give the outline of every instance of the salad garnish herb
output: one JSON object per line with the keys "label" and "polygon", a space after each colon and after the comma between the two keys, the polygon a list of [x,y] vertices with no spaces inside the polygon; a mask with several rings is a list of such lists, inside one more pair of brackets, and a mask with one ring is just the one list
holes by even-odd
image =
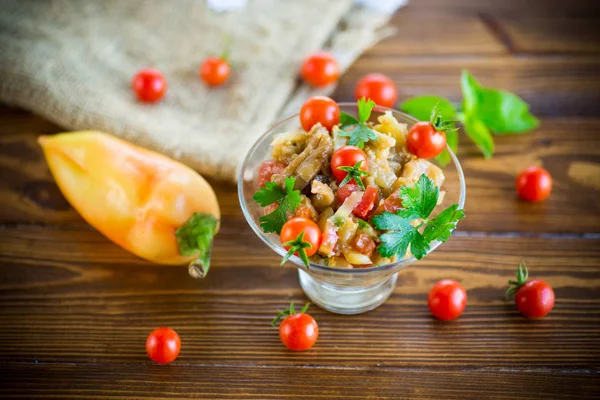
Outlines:
{"label": "salad garnish herb", "polygon": [[[506,91],[482,87],[468,71],[463,70],[461,78],[461,88],[463,96],[463,100],[461,105],[456,106],[447,99],[432,95],[419,96],[408,100],[400,105],[400,109],[420,120],[426,120],[430,114],[432,109],[437,105],[444,118],[458,120],[463,126],[467,134],[480,150],[486,158],[491,158],[494,152],[494,141],[492,135],[521,134],[536,128],[539,124],[538,119],[529,112],[529,105],[515,94]],[[458,144],[458,132],[446,132],[446,140],[451,149],[456,152]],[[443,166],[451,161],[448,153],[445,149],[437,158]]]}
{"label": "salad garnish herb", "polygon": [[294,190],[295,178],[291,177],[287,177],[285,181],[285,190],[280,187],[276,182],[266,182],[264,187],[254,194],[253,198],[260,206],[265,207],[272,204],[278,203],[277,209],[268,214],[258,218],[261,227],[265,233],[274,232],[279,234],[283,226],[287,220],[287,212],[293,213],[300,203],[301,198],[299,190]]}
{"label": "salad garnish herb", "polygon": [[[363,97],[357,103],[358,107],[359,121],[353,116],[342,111],[340,113],[340,118],[341,130],[339,134],[340,137],[349,137],[348,145],[356,146],[362,149],[367,141],[377,139],[377,134],[365,123],[369,120],[373,107],[376,105],[375,102],[369,99],[368,100]],[[345,131],[344,129],[352,126],[356,127],[350,131]]]}
{"label": "salad garnish herb", "polygon": [[[387,231],[380,238],[382,243],[378,248],[379,253],[384,257],[391,257],[397,254],[403,258],[410,245],[412,254],[419,260],[426,255],[432,241],[438,240],[444,242],[448,240],[456,226],[457,222],[465,216],[464,211],[455,204],[445,209],[437,216],[431,220],[427,219],[437,204],[440,189],[424,173],[413,187],[404,186],[400,188],[399,194],[403,207],[394,214],[387,212],[374,216],[372,222],[377,229]],[[417,226],[413,226],[411,222],[418,219],[423,221]],[[419,231],[424,226],[423,233]]]}

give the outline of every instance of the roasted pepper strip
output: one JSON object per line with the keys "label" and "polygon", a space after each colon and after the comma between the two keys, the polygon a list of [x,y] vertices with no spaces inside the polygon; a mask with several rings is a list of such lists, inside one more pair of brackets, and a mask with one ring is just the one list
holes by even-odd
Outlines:
{"label": "roasted pepper strip", "polygon": [[136,146],[105,133],[94,131],[84,131],[39,137],[39,142],[43,149],[50,170],[64,196],[88,223],[118,245],[138,256],[156,263],[176,265],[189,264],[191,276],[204,277],[209,269],[212,240],[219,227],[220,211],[216,196],[211,186],[198,174],[190,168],[165,156]]}

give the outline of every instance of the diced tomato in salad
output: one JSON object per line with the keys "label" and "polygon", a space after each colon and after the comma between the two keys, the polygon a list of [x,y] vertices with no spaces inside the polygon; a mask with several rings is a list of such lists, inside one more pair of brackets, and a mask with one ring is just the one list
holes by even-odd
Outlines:
{"label": "diced tomato in salad", "polygon": [[352,244],[355,249],[361,253],[371,257],[376,247],[375,242],[371,238],[366,235],[362,234],[356,235]]}
{"label": "diced tomato in salad", "polygon": [[[353,214],[360,218],[365,219],[374,208],[379,196],[377,188],[373,186],[368,186],[361,200],[353,210]],[[353,192],[362,190],[357,184],[349,183],[339,189],[337,193],[337,197],[340,204],[342,204]]]}
{"label": "diced tomato in salad", "polygon": [[266,182],[270,182],[273,174],[281,174],[285,168],[286,164],[272,160],[268,160],[263,162],[260,166],[258,171],[259,179],[259,183],[261,187],[264,187]]}

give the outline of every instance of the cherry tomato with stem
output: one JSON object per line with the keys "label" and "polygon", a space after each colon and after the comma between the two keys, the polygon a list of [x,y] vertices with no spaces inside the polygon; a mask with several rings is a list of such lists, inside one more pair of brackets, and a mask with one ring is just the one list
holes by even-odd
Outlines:
{"label": "cherry tomato with stem", "polygon": [[299,116],[302,128],[308,132],[315,124],[320,123],[329,131],[331,131],[333,127],[339,123],[340,119],[340,112],[339,107],[335,101],[328,97],[324,96],[313,96],[306,101],[301,108]]}
{"label": "cherry tomato with stem", "polygon": [[431,290],[428,297],[428,307],[432,313],[437,319],[447,321],[455,319],[462,314],[467,302],[467,295],[465,289],[457,282],[453,280],[442,280],[435,284]]}
{"label": "cherry tomato with stem", "polygon": [[321,87],[326,86],[335,82],[338,80],[340,73],[340,69],[336,59],[332,54],[324,51],[319,51],[308,56],[303,63],[301,70],[301,75],[304,80],[314,86]]}
{"label": "cherry tomato with stem", "polygon": [[380,73],[372,73],[365,76],[358,81],[355,91],[355,98],[357,101],[363,97],[369,99],[373,100],[376,104],[384,107],[393,108],[397,102],[398,94],[395,84],[390,78]]}
{"label": "cherry tomato with stem", "polygon": [[533,166],[527,168],[518,175],[515,185],[518,196],[523,199],[532,202],[540,202],[546,199],[550,195],[552,188],[552,178],[548,171],[540,167]]}
{"label": "cherry tomato with stem", "polygon": [[322,235],[320,228],[315,222],[307,218],[300,217],[296,217],[288,220],[283,226],[280,233],[280,239],[283,246],[288,252],[283,259],[281,264],[285,263],[290,257],[294,254],[300,257],[307,267],[310,263],[308,258],[316,253],[321,243]]}
{"label": "cherry tomato with stem", "polygon": [[356,183],[362,190],[366,190],[362,181],[364,176],[368,175],[368,163],[366,153],[361,149],[355,146],[344,146],[333,153],[330,163],[332,173],[336,179],[340,184],[341,187],[348,183]]}
{"label": "cherry tomato with stem", "polygon": [[231,70],[228,61],[222,57],[210,56],[203,61],[200,68],[200,77],[208,86],[215,87],[222,85],[228,80]]}
{"label": "cherry tomato with stem", "polygon": [[166,81],[162,73],[157,70],[148,68],[146,69],[142,69],[136,73],[132,81],[132,87],[138,99],[143,102],[152,103],[159,101],[165,94],[167,87]]}
{"label": "cherry tomato with stem", "polygon": [[179,355],[181,344],[179,335],[172,329],[165,327],[161,327],[152,331],[148,337],[146,343],[146,351],[150,358],[155,362],[161,364],[168,364],[175,360]]}
{"label": "cherry tomato with stem", "polygon": [[513,292],[515,296],[515,303],[520,313],[527,318],[533,319],[538,318],[542,318],[552,310],[555,303],[555,297],[553,289],[549,284],[542,280],[534,279],[529,281],[529,274],[525,263],[520,263],[516,273],[517,281],[509,280],[509,287],[506,293],[508,299]]}
{"label": "cherry tomato with stem", "polygon": [[406,142],[408,150],[419,158],[432,158],[438,156],[446,147],[446,133],[455,130],[454,121],[443,121],[439,109],[435,108],[432,112],[431,118],[429,122],[419,122],[412,126],[408,133]]}
{"label": "cherry tomato with stem", "polygon": [[318,326],[314,318],[306,313],[310,303],[308,303],[302,308],[299,313],[295,313],[293,302],[291,302],[289,309],[279,312],[277,316],[272,322],[272,326],[275,326],[280,319],[284,318],[279,327],[279,335],[282,342],[288,349],[295,351],[301,351],[310,349],[317,340],[319,331]]}

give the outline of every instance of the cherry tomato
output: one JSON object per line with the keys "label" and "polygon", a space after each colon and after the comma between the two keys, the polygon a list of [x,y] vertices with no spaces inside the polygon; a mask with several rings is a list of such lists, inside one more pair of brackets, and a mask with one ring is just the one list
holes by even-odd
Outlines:
{"label": "cherry tomato", "polygon": [[[317,251],[321,242],[321,231],[317,224],[311,220],[306,218],[296,217],[289,220],[284,224],[280,233],[280,239],[282,244],[296,240],[301,233],[304,232],[303,241],[308,243],[312,246],[305,249],[307,256],[313,256]],[[283,246],[286,250],[290,250],[290,246]]]}
{"label": "cherry tomato", "polygon": [[301,75],[304,80],[312,85],[320,87],[329,85],[330,84],[336,82],[340,74],[340,68],[335,58],[330,53],[323,51],[319,51],[309,56],[304,62],[301,69]]}
{"label": "cherry tomato", "polygon": [[393,108],[397,102],[398,94],[395,84],[389,77],[379,73],[373,73],[365,76],[358,81],[355,91],[355,98],[357,101],[363,97],[374,101],[378,105],[386,107]]}
{"label": "cherry tomato", "polygon": [[430,122],[419,122],[410,128],[407,138],[407,147],[410,152],[420,158],[433,158],[440,154],[446,148],[446,136],[444,132],[438,132]]}
{"label": "cherry tomato", "polygon": [[547,283],[544,280],[529,280],[518,288],[515,294],[515,303],[520,313],[527,318],[541,318],[548,314],[553,308],[555,301],[555,296],[552,287]]}
{"label": "cherry tomato", "polygon": [[353,210],[353,214],[360,218],[365,219],[368,215],[374,208],[378,198],[378,192],[376,187],[372,186],[368,186],[361,200]]}
{"label": "cherry tomato", "polygon": [[211,56],[204,60],[200,68],[200,76],[205,83],[209,86],[213,86],[214,87],[219,86],[226,82],[229,77],[230,73],[230,67],[227,61],[221,57]]}
{"label": "cherry tomato", "polygon": [[466,305],[467,299],[467,295],[465,290],[458,282],[451,280],[442,280],[435,284],[429,293],[428,302],[428,306],[433,315],[438,319],[447,321],[448,320],[452,320],[461,315]]}
{"label": "cherry tomato", "polygon": [[272,175],[277,174],[281,174],[287,165],[283,163],[272,160],[267,160],[262,163],[259,168],[258,174],[259,178],[259,183],[261,187],[264,187],[264,184],[271,181]]}
{"label": "cherry tomato", "polygon": [[325,96],[313,96],[306,101],[301,108],[299,116],[301,123],[303,129],[308,132],[315,124],[320,123],[329,131],[340,122],[340,111],[336,102],[330,98]]}
{"label": "cherry tomato", "polygon": [[162,73],[154,69],[141,69],[134,77],[132,81],[132,87],[137,96],[140,101],[151,103],[156,102],[164,96],[167,86],[166,81]]}
{"label": "cherry tomato", "polygon": [[533,202],[540,202],[546,199],[550,195],[552,187],[552,177],[546,170],[540,167],[533,166],[528,168],[527,168],[519,174],[516,180],[516,189],[519,197],[525,200]]}
{"label": "cherry tomato", "polygon": [[302,310],[298,313],[295,312],[293,303],[291,303],[289,309],[279,312],[277,316],[272,323],[273,327],[281,318],[285,317],[281,323],[279,329],[279,335],[282,342],[289,350],[300,351],[310,349],[314,344],[318,337],[318,326],[315,320],[305,312],[310,304],[306,304]]}
{"label": "cherry tomato", "polygon": [[173,330],[169,328],[163,327],[162,328],[158,328],[151,332],[147,339],[146,348],[147,353],[154,362],[161,364],[168,364],[175,360],[179,354],[181,345],[179,335]]}
{"label": "cherry tomato", "polygon": [[[348,172],[338,169],[338,167],[345,166],[354,166],[358,161],[363,161],[360,167],[361,170],[368,171],[368,163],[366,153],[361,149],[355,146],[344,146],[334,152],[330,162],[331,171],[339,183],[347,176]],[[348,183],[354,183],[353,179]]]}

